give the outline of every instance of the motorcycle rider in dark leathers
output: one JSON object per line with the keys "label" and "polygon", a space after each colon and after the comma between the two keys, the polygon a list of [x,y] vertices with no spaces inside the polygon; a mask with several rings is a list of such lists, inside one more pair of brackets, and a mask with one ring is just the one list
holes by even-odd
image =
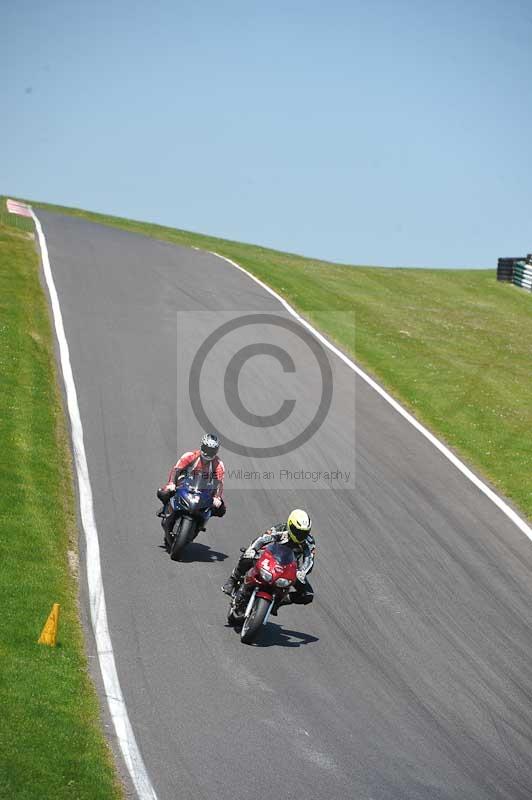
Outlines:
{"label": "motorcycle rider in dark leathers", "polygon": [[[274,542],[278,542],[292,548],[297,561],[297,579],[292,591],[286,594],[280,604],[310,604],[315,596],[307,577],[314,565],[315,543],[314,537],[310,533],[312,524],[309,516],[305,510],[295,509],[289,516],[287,522],[275,525],[253,541],[242,555],[222,589],[227,595],[232,595],[233,591],[244,575],[252,566],[262,548]],[[239,591],[239,605],[243,602],[250,593],[251,589],[242,584]],[[272,610],[273,615],[277,615],[277,603]]]}

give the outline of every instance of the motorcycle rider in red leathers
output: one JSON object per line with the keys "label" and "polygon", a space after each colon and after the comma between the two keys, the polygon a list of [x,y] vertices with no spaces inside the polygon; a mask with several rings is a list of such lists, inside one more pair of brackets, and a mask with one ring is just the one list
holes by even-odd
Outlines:
{"label": "motorcycle rider in red leathers", "polygon": [[[247,571],[252,567],[255,560],[259,555],[260,549],[274,542],[278,542],[292,548],[298,564],[297,579],[292,591],[285,595],[281,604],[310,604],[313,600],[314,592],[307,578],[314,565],[315,541],[310,532],[312,524],[309,516],[305,510],[295,509],[289,516],[287,522],[274,525],[262,535],[255,539],[242,555],[222,589],[226,594],[231,595],[234,589]],[[242,595],[239,602],[244,602],[246,589],[242,584],[240,591]],[[272,615],[277,615],[277,606],[272,609]]]}
{"label": "motorcycle rider in red leathers", "polygon": [[171,469],[166,484],[157,490],[157,496],[163,504],[162,508],[156,514],[162,518],[162,526],[167,532],[171,532],[177,518],[178,512],[167,513],[167,509],[170,499],[175,495],[177,483],[188,475],[192,475],[201,472],[209,479],[214,478],[216,485],[211,516],[223,517],[226,512],[226,506],[223,499],[223,484],[225,472],[223,461],[218,457],[219,443],[218,437],[211,433],[207,433],[201,438],[200,448],[192,451],[185,452]]}

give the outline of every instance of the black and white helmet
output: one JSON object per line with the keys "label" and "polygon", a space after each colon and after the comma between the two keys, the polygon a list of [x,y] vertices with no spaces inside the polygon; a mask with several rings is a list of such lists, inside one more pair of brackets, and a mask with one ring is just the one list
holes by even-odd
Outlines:
{"label": "black and white helmet", "polygon": [[202,436],[200,447],[201,458],[206,461],[212,461],[217,454],[219,449],[219,440],[215,433],[207,433]]}

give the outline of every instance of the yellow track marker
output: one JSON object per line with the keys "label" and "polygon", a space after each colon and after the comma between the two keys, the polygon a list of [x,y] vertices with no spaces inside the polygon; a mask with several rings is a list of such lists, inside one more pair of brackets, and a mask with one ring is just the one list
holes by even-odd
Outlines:
{"label": "yellow track marker", "polygon": [[55,646],[56,644],[59,618],[60,604],[54,602],[52,609],[44,626],[38,641],[39,644],[43,644],[51,646]]}

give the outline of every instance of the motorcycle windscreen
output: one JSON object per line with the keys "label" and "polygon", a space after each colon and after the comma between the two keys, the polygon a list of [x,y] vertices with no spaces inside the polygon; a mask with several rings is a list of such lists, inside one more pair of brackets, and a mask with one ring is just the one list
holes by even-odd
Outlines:
{"label": "motorcycle windscreen", "polygon": [[190,491],[201,493],[208,491],[214,493],[215,486],[213,478],[208,476],[200,471],[186,477],[182,484]]}
{"label": "motorcycle windscreen", "polygon": [[210,478],[201,472],[186,477],[180,488],[181,495],[188,495],[189,497],[196,498],[195,502],[198,503],[199,508],[204,508],[211,505],[216,486],[213,477]]}
{"label": "motorcycle windscreen", "polygon": [[286,566],[292,563],[296,560],[292,549],[286,545],[276,542],[265,547],[264,550],[270,552],[278,564],[282,566]]}

